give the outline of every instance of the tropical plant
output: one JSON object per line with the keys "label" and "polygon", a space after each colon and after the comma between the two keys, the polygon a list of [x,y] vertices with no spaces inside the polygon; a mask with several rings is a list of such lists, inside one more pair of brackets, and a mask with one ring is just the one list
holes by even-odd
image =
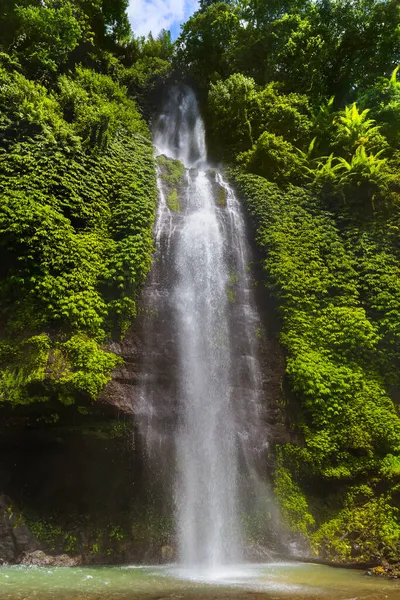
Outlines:
{"label": "tropical plant", "polygon": [[333,121],[336,131],[333,144],[338,153],[342,153],[348,156],[354,153],[354,151],[361,147],[370,152],[385,149],[388,145],[385,138],[380,133],[380,126],[376,125],[376,120],[368,118],[369,109],[365,109],[360,112],[355,102],[350,106],[346,106]]}

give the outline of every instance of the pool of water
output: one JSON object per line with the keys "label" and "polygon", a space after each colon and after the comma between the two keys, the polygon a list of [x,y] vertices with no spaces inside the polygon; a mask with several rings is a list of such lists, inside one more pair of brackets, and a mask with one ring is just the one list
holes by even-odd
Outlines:
{"label": "pool of water", "polygon": [[298,600],[400,600],[400,582],[365,576],[361,571],[334,568],[320,565],[297,563],[272,563],[256,565],[240,565],[214,570],[191,570],[172,565],[159,567],[140,567],[136,566],[56,568],[12,566],[0,568],[0,600],[8,600],[176,600],[180,599],[231,600],[293,599]]}

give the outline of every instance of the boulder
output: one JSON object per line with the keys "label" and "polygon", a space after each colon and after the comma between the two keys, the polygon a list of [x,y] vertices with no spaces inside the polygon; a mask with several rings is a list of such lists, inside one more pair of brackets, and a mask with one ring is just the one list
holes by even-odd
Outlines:
{"label": "boulder", "polygon": [[65,554],[55,556],[47,555],[41,550],[35,550],[37,551],[23,553],[20,559],[20,564],[30,566],[40,566],[63,567],[71,567],[79,565],[83,562],[81,556],[71,557],[69,555]]}

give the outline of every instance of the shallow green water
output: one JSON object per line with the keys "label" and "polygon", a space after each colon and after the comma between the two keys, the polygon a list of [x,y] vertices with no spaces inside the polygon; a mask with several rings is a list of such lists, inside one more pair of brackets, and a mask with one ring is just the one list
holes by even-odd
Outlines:
{"label": "shallow green water", "polygon": [[248,600],[265,599],[356,600],[400,600],[400,583],[364,576],[362,572],[301,563],[276,563],[261,565],[240,565],[216,571],[192,571],[172,566],[160,567],[121,567],[47,568],[14,566],[10,567],[0,567],[0,600],[48,600],[52,599],[73,600],[132,600],[223,599]]}

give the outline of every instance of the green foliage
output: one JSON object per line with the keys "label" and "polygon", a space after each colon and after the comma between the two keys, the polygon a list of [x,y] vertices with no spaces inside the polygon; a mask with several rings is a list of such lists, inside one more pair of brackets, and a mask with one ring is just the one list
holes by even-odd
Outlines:
{"label": "green foliage", "polygon": [[[0,72],[0,130],[2,145],[0,152],[0,222],[2,262],[0,270],[0,313],[7,325],[2,331],[1,367],[2,371],[1,400],[16,404],[55,398],[70,404],[78,394],[89,400],[97,398],[120,359],[106,349],[107,340],[124,334],[136,313],[135,297],[151,264],[152,236],[156,198],[155,168],[149,130],[127,90],[110,76],[80,67],[68,75],[61,75],[51,90],[19,72],[19,63],[3,54]],[[58,6],[38,8],[56,12]],[[66,55],[70,54],[71,48],[65,45]]]}
{"label": "green foliage", "polygon": [[113,420],[100,423],[96,423],[92,425],[82,428],[81,425],[75,429],[84,436],[86,436],[102,440],[115,440],[121,438],[127,439],[131,438],[133,434],[132,429],[132,424],[128,422],[120,420]]}
{"label": "green foliage", "polygon": [[24,520],[34,537],[39,541],[45,545],[46,549],[53,552],[61,547],[66,552],[76,552],[78,547],[78,540],[76,534],[65,530],[58,525],[50,521],[35,518],[30,515],[24,515]]}
{"label": "green foliage", "polygon": [[362,203],[364,207],[369,205],[376,206],[376,199],[382,204],[388,204],[392,202],[391,190],[393,186],[393,177],[390,170],[387,158],[381,158],[384,149],[375,154],[368,153],[363,145],[359,145],[352,156],[347,160],[341,156],[336,157],[332,154],[325,160],[318,161],[318,166],[314,173],[316,188],[322,187],[328,196],[339,198],[356,205]]}
{"label": "green foliage", "polygon": [[101,526],[95,524],[86,522],[78,527],[71,529],[59,524],[59,519],[53,518],[44,519],[39,517],[35,514],[27,512],[21,516],[34,536],[43,546],[46,552],[61,553],[88,553],[92,555],[110,555],[114,552],[118,552],[122,543],[126,540],[128,533],[126,528],[118,524],[111,523]]}
{"label": "green foliage", "polygon": [[308,100],[305,96],[298,94],[280,94],[277,84],[272,83],[264,87],[258,87],[253,79],[236,72],[224,81],[219,81],[215,84],[211,84],[208,99],[208,106],[210,122],[215,139],[220,143],[227,144],[231,155],[250,148],[257,139],[266,131],[273,134],[284,137],[287,142],[295,145],[309,143],[309,139],[311,127],[311,115]]}
{"label": "green foliage", "polygon": [[77,68],[75,79],[63,75],[59,80],[60,95],[59,101],[64,113],[66,120],[73,123],[74,132],[81,137],[83,141],[93,147],[106,147],[109,140],[115,138],[119,133],[126,134],[139,133],[148,137],[148,129],[141,117],[134,102],[127,97],[125,89],[121,87],[108,76],[97,74],[93,70]]}
{"label": "green foliage", "polygon": [[171,73],[171,66],[170,62],[156,56],[145,56],[136,61],[134,65],[126,69],[122,72],[120,77],[121,81],[128,89],[132,93],[136,95],[145,108],[148,103],[148,97],[149,93],[155,92],[160,85],[160,81],[166,84],[167,80]]}
{"label": "green foliage", "polygon": [[333,122],[336,127],[335,146],[342,152],[349,156],[362,148],[366,151],[372,152],[377,150],[381,151],[388,145],[385,138],[380,133],[380,127],[375,125],[375,120],[366,118],[370,111],[367,108],[360,113],[355,102],[353,105],[345,107],[344,111],[340,112],[338,116]]}
{"label": "green foliage", "polygon": [[238,162],[243,165],[246,170],[264,176],[269,180],[279,182],[283,184],[288,183],[299,183],[304,177],[303,173],[305,165],[303,158],[296,150],[291,143],[284,140],[282,136],[278,136],[273,133],[264,132],[249,151],[238,155]]}
{"label": "green foliage", "polygon": [[[313,184],[318,193],[322,193],[327,205],[347,203],[358,208],[367,206],[369,210],[380,210],[395,201],[396,179],[391,172],[389,144],[374,119],[368,119],[369,109],[360,111],[355,103],[336,113],[332,112],[333,99],[321,106],[319,111],[311,110],[308,96],[293,93],[283,94],[275,82],[263,87],[257,86],[254,80],[240,73],[235,73],[226,80],[211,84],[208,99],[208,114],[215,143],[224,145],[223,155],[237,160],[247,171],[261,175],[282,185],[289,183],[301,184],[307,181]],[[317,151],[322,149],[331,152],[329,156],[317,157]]]}
{"label": "green foliage", "polygon": [[[185,24],[175,46],[165,30],[158,37],[136,38],[130,34],[126,0],[4,1],[0,13],[0,301],[1,332],[0,349],[0,401],[21,404],[57,399],[67,405],[79,397],[81,407],[98,396],[120,360],[107,349],[110,339],[123,336],[136,314],[136,296],[150,267],[156,194],[155,169],[150,133],[142,115],[150,116],[158,97],[158,85],[177,71],[194,79],[207,103],[205,110],[215,155],[241,167],[232,174],[248,208],[262,253],[266,284],[274,297],[281,324],[280,339],[286,353],[287,420],[294,419],[298,440],[277,449],[276,492],[287,527],[310,539],[319,555],[337,560],[371,560],[378,555],[393,558],[399,553],[398,482],[400,470],[400,418],[391,393],[400,386],[400,248],[399,244],[400,156],[400,85],[398,80],[400,8],[397,0],[345,0],[201,1],[199,11]],[[170,210],[180,211],[187,178],[181,162],[157,157],[158,173]],[[149,513],[131,531],[140,544],[146,539],[168,542],[172,524]],[[84,548],[93,553],[107,553],[127,534],[119,525],[95,530]],[[49,546],[76,550],[75,537],[50,524],[36,525],[37,536],[47,539]],[[227,291],[229,301],[235,302],[237,281],[232,273]],[[216,204],[226,206],[226,190],[214,187]]]}
{"label": "green foliage", "polygon": [[367,118],[369,110],[359,111],[355,102],[338,113],[333,119],[330,132],[332,153],[327,157],[316,159],[316,168],[309,170],[310,175],[314,177],[317,188],[321,186],[327,196],[336,197],[353,204],[362,203],[375,207],[376,201],[388,204],[391,200],[391,191],[393,187],[393,177],[390,171],[388,158],[381,155],[388,151],[388,143],[386,139],[380,132],[380,126],[375,125],[375,121]]}
{"label": "green foliage", "polygon": [[220,208],[224,208],[226,207],[227,199],[227,193],[226,189],[222,186],[219,186],[217,192],[217,196],[216,200],[217,204]]}
{"label": "green foliage", "polygon": [[49,336],[45,334],[25,338],[21,343],[17,344],[10,341],[0,341],[1,370],[2,376],[0,386],[0,402],[10,402],[16,404],[23,404],[38,401],[44,401],[48,399],[45,391],[40,392],[39,386],[46,379],[46,372],[51,346],[51,342]]}
{"label": "green foliage", "polygon": [[231,151],[238,151],[243,150],[251,146],[253,142],[252,121],[251,116],[255,109],[257,100],[255,84],[253,79],[243,76],[242,74],[236,73],[224,81],[219,81],[215,84],[211,84],[208,100],[208,104],[215,136],[221,141],[229,145]]}
{"label": "green foliage", "polygon": [[174,159],[170,159],[163,155],[157,156],[157,163],[159,176],[166,193],[167,205],[170,210],[174,212],[181,212],[182,208],[180,197],[185,181],[185,170],[183,164],[178,160]]}
{"label": "green foliage", "polygon": [[16,71],[9,72],[4,68],[0,68],[0,129],[2,137],[5,141],[18,139],[43,133],[48,139],[53,140],[55,136],[64,137],[68,135],[68,129],[62,118],[62,113],[56,99],[41,85],[28,79]]}
{"label": "green foliage", "polygon": [[151,32],[147,38],[142,37],[137,40],[138,44],[138,53],[142,59],[149,58],[156,58],[165,61],[169,61],[173,56],[175,49],[171,37],[171,32],[164,29],[154,38]]}
{"label": "green foliage", "polygon": [[307,536],[310,529],[315,523],[313,516],[310,514],[306,499],[300,488],[293,480],[290,471],[281,466],[276,469],[275,476],[275,486],[274,490],[281,509],[283,520],[286,526],[292,531]]}
{"label": "green foliage", "polygon": [[387,139],[392,148],[398,148],[400,144],[400,83],[398,79],[399,66],[395,68],[390,78],[382,77],[378,78],[374,85],[368,88],[361,97],[361,104],[371,108],[371,113],[380,124],[381,132]]}
{"label": "green foliage", "polygon": [[216,81],[221,78],[227,78],[231,73],[231,50],[234,45],[237,35],[241,28],[240,19],[235,8],[227,3],[219,2],[211,4],[205,11],[199,11],[183,25],[181,34],[177,41],[177,64],[185,72],[190,64],[190,72],[199,84],[206,87],[209,81]]}
{"label": "green foliage", "polygon": [[388,454],[382,461],[381,469],[381,473],[385,476],[389,478],[398,478],[400,475],[400,457],[392,455],[393,454]]}
{"label": "green foliage", "polygon": [[286,91],[310,94],[319,100],[334,95],[342,101],[352,97],[354,90],[367,87],[378,77],[390,73],[397,64],[400,51],[400,40],[398,34],[400,16],[397,0],[382,2],[378,0],[365,0],[355,3],[348,0],[329,0],[322,2],[312,2],[308,0],[279,0],[267,3],[256,0],[240,0],[232,3],[207,3],[183,26],[177,49],[179,65],[191,73],[199,84],[205,87],[210,83],[238,72],[255,79],[256,83],[262,85],[272,81],[281,81]]}
{"label": "green foliage", "polygon": [[288,141],[297,146],[303,146],[310,141],[310,134],[312,125],[310,103],[306,95],[295,93],[283,93],[279,91],[279,86],[275,83],[270,83],[259,91],[257,100],[258,108],[257,114],[259,121],[257,128],[257,134],[265,130],[284,136]]}
{"label": "green foliage", "polygon": [[167,204],[169,209],[174,212],[181,212],[182,209],[179,200],[178,194],[176,189],[175,189],[167,195]]}
{"label": "green foliage", "polygon": [[73,8],[70,2],[64,2],[55,7],[43,5],[16,6],[15,11],[19,26],[16,42],[13,46],[14,53],[24,67],[35,77],[56,73],[60,66],[67,62],[69,54],[76,48],[83,33],[80,23],[74,14]]}
{"label": "green foliage", "polygon": [[364,146],[359,146],[351,158],[351,162],[345,161],[347,160],[339,156],[338,163],[338,171],[340,174],[338,183],[339,187],[345,188],[347,186],[361,188],[360,192],[365,199],[374,198],[377,192],[383,193],[388,191],[388,187],[390,175],[387,165],[387,159],[379,158],[382,152],[381,151],[375,155],[366,153]]}
{"label": "green foliage", "polygon": [[116,365],[123,361],[114,354],[105,351],[99,348],[96,342],[92,339],[88,339],[81,335],[76,335],[71,337],[68,341],[59,345],[62,356],[65,356],[65,363],[62,370],[54,373],[55,379],[54,385],[58,392],[60,400],[67,403],[78,392],[86,395],[95,400],[105,385],[110,379],[110,373]]}
{"label": "green foliage", "polygon": [[[387,392],[387,383],[393,384],[398,363],[397,347],[398,306],[397,271],[389,254],[379,254],[371,242],[377,235],[376,227],[368,233],[350,229],[342,234],[332,214],[321,211],[318,200],[305,190],[288,186],[286,192],[262,178],[235,171],[234,179],[244,198],[256,230],[258,243],[263,251],[266,280],[277,300],[282,322],[281,340],[287,352],[286,371],[289,385],[301,407],[296,414],[296,425],[301,433],[304,448],[288,444],[280,449],[276,491],[284,519],[292,530],[310,534],[301,516],[306,509],[319,524],[312,538],[314,546],[323,556],[344,560],[356,559],[352,543],[356,539],[364,560],[370,560],[384,546],[383,555],[394,556],[399,530],[397,513],[393,510],[392,483],[397,476],[400,451],[400,420],[397,409]],[[344,497],[326,517],[314,511],[314,502],[309,494],[320,496],[327,482],[338,482],[349,495],[359,477],[372,488],[370,501],[352,504]],[[358,529],[363,519],[367,523],[363,529]],[[386,499],[380,496],[387,489]]]}
{"label": "green foliage", "polygon": [[256,545],[267,545],[271,539],[271,524],[273,527],[274,502],[272,497],[269,494],[262,499],[257,508],[252,511],[247,511],[240,514],[241,527],[246,540],[248,543]]}
{"label": "green foliage", "polygon": [[231,271],[229,275],[229,278],[226,292],[227,294],[228,301],[232,304],[236,302],[237,289],[237,285],[239,281],[239,277],[235,271]]}
{"label": "green foliage", "polygon": [[5,6],[0,15],[0,49],[11,54],[18,59],[26,74],[31,78],[40,77],[42,81],[54,82],[58,72],[64,72],[69,68],[81,63],[87,64],[102,57],[111,50],[121,52],[121,43],[126,46],[130,35],[130,28],[126,10],[128,4],[127,0],[70,0],[63,2],[56,0],[47,0],[41,3],[34,0],[23,0],[17,3],[10,0],[5,0]]}
{"label": "green foliage", "polygon": [[[360,562],[367,562],[376,560],[378,551],[381,556],[387,559],[396,559],[400,548],[400,528],[397,517],[398,509],[393,506],[388,497],[382,496],[371,498],[366,503],[358,504],[357,499],[358,494],[354,495],[353,490],[348,494],[345,508],[321,526],[312,537],[312,544],[317,553],[329,557],[333,560],[347,560],[356,559]],[[368,493],[368,489],[357,490],[363,496]],[[369,496],[373,491],[369,490]]]}
{"label": "green foliage", "polygon": [[157,164],[160,170],[161,174],[162,181],[168,186],[179,186],[183,185],[184,181],[185,171],[183,164],[179,160],[175,159],[170,159],[163,155],[157,156]]}

